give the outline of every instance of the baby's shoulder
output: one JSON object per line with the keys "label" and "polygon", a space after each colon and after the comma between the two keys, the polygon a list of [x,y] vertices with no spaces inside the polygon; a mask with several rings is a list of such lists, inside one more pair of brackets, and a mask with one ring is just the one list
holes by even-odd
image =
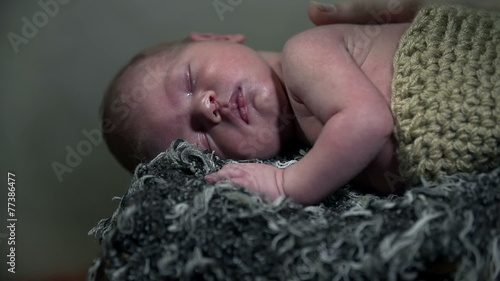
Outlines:
{"label": "baby's shoulder", "polygon": [[301,32],[290,38],[284,45],[283,52],[285,55],[289,55],[288,58],[295,58],[299,55],[313,52],[314,53],[320,49],[331,50],[333,45],[340,44],[344,39],[349,29],[351,29],[349,25],[339,24],[334,25],[328,25],[315,27]]}
{"label": "baby's shoulder", "polygon": [[302,59],[309,59],[323,55],[334,55],[338,53],[342,54],[349,53],[358,63],[358,59],[363,57],[369,53],[374,46],[396,45],[402,35],[409,25],[409,23],[401,23],[399,24],[367,25],[349,24],[334,24],[315,27],[304,31],[294,36],[287,41],[283,50],[283,59],[295,61]]}
{"label": "baby's shoulder", "polygon": [[282,66],[284,82],[287,88],[300,89],[309,86],[312,82],[317,81],[319,77],[343,67],[347,63],[353,63],[345,58],[349,56],[346,47],[346,38],[351,27],[351,25],[336,24],[336,25],[321,26],[309,29],[298,34],[289,39],[284,46],[282,53]]}
{"label": "baby's shoulder", "polygon": [[310,67],[315,67],[319,64],[332,63],[336,66],[341,66],[345,63],[353,63],[354,61],[350,60],[346,60],[346,58],[354,58],[356,63],[358,62],[356,58],[362,56],[359,52],[367,53],[371,47],[373,40],[362,41],[366,35],[362,25],[348,24],[334,24],[315,27],[304,31],[294,36],[287,41],[283,49],[282,63],[286,66],[288,66],[288,70],[295,70]]}

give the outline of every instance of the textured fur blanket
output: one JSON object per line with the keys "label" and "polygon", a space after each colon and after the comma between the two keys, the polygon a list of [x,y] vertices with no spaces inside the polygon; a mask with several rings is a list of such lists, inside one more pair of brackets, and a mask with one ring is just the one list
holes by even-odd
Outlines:
{"label": "textured fur blanket", "polygon": [[[200,151],[181,141],[177,141],[166,151],[147,164],[138,166],[128,190],[122,197],[118,208],[110,218],[102,220],[90,233],[100,237],[103,252],[89,271],[89,280],[417,280],[440,277],[458,280],[499,280],[500,273],[500,168],[485,174],[455,176],[442,179],[437,185],[427,185],[412,189],[400,196],[382,197],[360,193],[351,187],[341,189],[319,205],[305,207],[285,199],[267,203],[254,193],[229,183],[210,184],[203,179],[204,175],[220,168],[225,162],[207,152]],[[265,162],[282,167],[292,164],[303,155],[303,151],[292,160],[274,159]]]}

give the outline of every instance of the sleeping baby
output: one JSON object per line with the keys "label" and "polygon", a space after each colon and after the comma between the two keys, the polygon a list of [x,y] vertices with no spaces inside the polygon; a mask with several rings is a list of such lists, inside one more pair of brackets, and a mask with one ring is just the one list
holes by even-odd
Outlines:
{"label": "sleeping baby", "polygon": [[286,168],[256,163],[238,163],[225,165],[219,172],[205,176],[209,182],[231,181],[266,195],[273,199],[284,195],[301,204],[317,203],[349,181],[359,182],[383,193],[397,192],[447,174],[488,171],[500,165],[500,129],[498,123],[500,96],[500,18],[498,14],[470,10],[457,6],[427,6],[420,11],[412,23],[373,25],[336,24],[317,27],[303,32],[288,40],[281,53],[256,51],[244,45],[244,36],[191,33],[187,39],[150,48],[140,53],[116,76],[104,98],[102,118],[105,138],[110,150],[127,169],[133,170],[137,164],[147,161],[166,149],[173,140],[183,139],[222,158],[238,159],[269,158],[288,151],[302,143],[310,145],[311,149],[300,161]]}

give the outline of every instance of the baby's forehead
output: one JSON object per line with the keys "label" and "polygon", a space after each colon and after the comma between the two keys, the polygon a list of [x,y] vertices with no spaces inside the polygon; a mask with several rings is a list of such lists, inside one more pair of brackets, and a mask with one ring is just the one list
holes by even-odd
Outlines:
{"label": "baby's forehead", "polygon": [[160,77],[164,71],[171,66],[181,51],[190,43],[182,40],[180,41],[166,43],[150,47],[142,51],[131,60],[125,70],[122,76],[122,84],[136,84],[141,82],[146,76],[154,74],[153,77]]}
{"label": "baby's forehead", "polygon": [[124,80],[133,81],[139,80],[139,82],[150,76],[154,78],[158,78],[163,77],[167,75],[167,70],[173,63],[173,57],[169,56],[162,53],[142,58],[138,61],[130,66],[130,67]]}
{"label": "baby's forehead", "polygon": [[167,60],[160,56],[156,56],[145,58],[131,66],[125,71],[120,79],[121,80],[118,84],[117,91],[118,97],[126,103],[130,103],[130,102],[143,104],[146,100],[150,99],[158,92],[163,90],[165,86],[165,80],[171,71],[169,69],[172,62]]}
{"label": "baby's forehead", "polygon": [[166,98],[166,88],[165,83],[168,81],[167,76],[171,74],[175,63],[171,53],[157,53],[157,54],[144,57],[134,63],[124,74],[122,78],[121,93],[120,92],[121,100],[131,109],[130,113],[133,119],[142,123],[149,119],[154,119],[154,113],[158,111],[159,101]]}

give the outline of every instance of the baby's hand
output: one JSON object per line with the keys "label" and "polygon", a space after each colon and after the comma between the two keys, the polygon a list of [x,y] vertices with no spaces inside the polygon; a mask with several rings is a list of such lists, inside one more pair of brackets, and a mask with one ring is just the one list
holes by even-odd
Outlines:
{"label": "baby's hand", "polygon": [[219,181],[229,181],[248,188],[254,191],[263,193],[269,196],[273,200],[284,194],[283,187],[283,176],[284,170],[271,165],[252,163],[237,163],[225,165],[220,171],[205,176],[205,179],[213,184]]}

